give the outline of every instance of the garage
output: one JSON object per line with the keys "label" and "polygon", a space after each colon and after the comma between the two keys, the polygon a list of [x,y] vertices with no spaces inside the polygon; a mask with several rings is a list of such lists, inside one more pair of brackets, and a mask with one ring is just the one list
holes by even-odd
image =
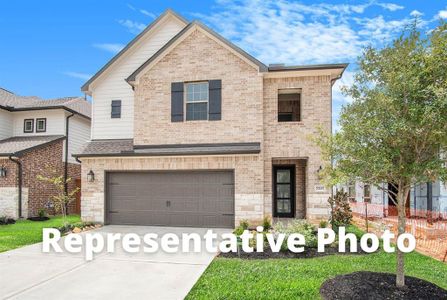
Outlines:
{"label": "garage", "polygon": [[234,228],[234,171],[156,171],[152,172],[106,172],[106,223],[120,225],[144,225],[230,228]]}

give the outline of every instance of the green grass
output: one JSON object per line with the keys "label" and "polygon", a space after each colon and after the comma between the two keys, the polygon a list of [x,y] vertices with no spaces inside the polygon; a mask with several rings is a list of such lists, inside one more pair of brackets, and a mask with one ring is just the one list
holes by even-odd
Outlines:
{"label": "green grass", "polygon": [[[42,228],[61,227],[63,224],[62,219],[59,215],[55,217],[51,217],[50,220],[40,222],[36,222],[27,220],[18,220],[15,224],[5,225],[0,225],[0,252],[2,252],[21,247],[27,245],[37,243],[42,241]],[[68,221],[71,223],[75,223],[80,222],[80,218],[77,214],[68,216]]]}
{"label": "green grass", "polygon": [[[309,259],[287,259],[251,260],[220,258],[216,258],[207,269],[188,295],[186,299],[315,299],[319,299],[319,288],[324,281],[337,275],[360,271],[371,271],[395,273],[396,257],[395,253],[387,253],[381,252],[365,255],[334,255]],[[447,264],[435,260],[429,257],[414,252],[406,255],[406,274],[427,280],[447,289]],[[356,228],[349,228],[351,232]],[[361,234],[361,230],[355,233]]]}

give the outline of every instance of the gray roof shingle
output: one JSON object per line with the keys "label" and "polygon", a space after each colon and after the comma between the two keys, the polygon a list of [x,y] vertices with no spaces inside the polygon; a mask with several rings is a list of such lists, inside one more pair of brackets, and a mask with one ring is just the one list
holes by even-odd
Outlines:
{"label": "gray roof shingle", "polygon": [[52,135],[48,136],[18,136],[5,139],[0,141],[0,156],[20,156],[25,153],[32,150],[49,144],[65,138],[65,136],[61,135]]}
{"label": "gray roof shingle", "polygon": [[77,113],[91,119],[91,104],[82,97],[68,97],[52,99],[44,99],[34,96],[20,96],[13,93],[2,88],[0,88],[0,106],[11,111],[30,110],[36,109],[55,108],[59,108],[68,110]]}
{"label": "gray roof shingle", "polygon": [[257,153],[261,152],[260,143],[255,142],[251,143],[233,143],[211,144],[186,144],[164,145],[134,145],[132,140],[128,139],[128,140],[95,140],[88,143],[80,154],[75,154],[72,156],[79,157],[110,156],[159,156],[182,155],[197,155],[230,154],[244,154]]}

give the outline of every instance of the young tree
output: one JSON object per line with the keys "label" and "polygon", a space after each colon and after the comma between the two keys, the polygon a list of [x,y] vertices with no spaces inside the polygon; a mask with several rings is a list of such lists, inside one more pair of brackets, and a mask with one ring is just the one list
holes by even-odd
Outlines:
{"label": "young tree", "polygon": [[[334,164],[325,166],[322,173],[326,183],[331,185],[356,180],[383,188],[395,201],[398,211],[398,235],[404,233],[406,224],[405,205],[411,188],[418,184],[447,179],[447,172],[445,162],[447,146],[447,25],[443,22],[436,28],[426,35],[419,33],[416,22],[405,30],[400,37],[382,49],[366,48],[363,56],[359,58],[357,71],[352,86],[344,89],[345,94],[352,97],[354,101],[343,108],[339,120],[340,130],[332,135],[323,133],[317,140],[326,159]],[[397,260],[396,285],[400,287],[405,286],[404,267],[404,254],[397,250]],[[383,187],[383,183],[390,183],[394,189]]]}
{"label": "young tree", "polygon": [[70,203],[75,199],[75,194],[80,191],[78,187],[70,191],[65,192],[65,183],[69,184],[68,183],[72,180],[69,178],[65,181],[63,175],[46,176],[38,175],[37,178],[38,180],[49,183],[53,185],[57,192],[51,198],[56,209],[60,211],[62,216],[64,228],[68,226],[67,215],[67,208]]}

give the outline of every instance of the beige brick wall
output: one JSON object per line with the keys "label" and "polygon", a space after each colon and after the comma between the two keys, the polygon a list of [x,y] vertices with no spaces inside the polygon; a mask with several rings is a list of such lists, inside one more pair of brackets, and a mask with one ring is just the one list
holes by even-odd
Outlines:
{"label": "beige brick wall", "polygon": [[[211,169],[218,170],[234,170],[235,174],[235,215],[236,225],[242,219],[246,219],[252,222],[261,222],[264,210],[262,201],[263,195],[263,161],[261,155],[242,155],[232,156],[178,157],[145,157],[135,158],[131,157],[115,158],[94,158],[90,159],[84,158],[82,164],[82,190],[81,213],[83,220],[87,221],[104,222],[104,180],[106,171],[129,170],[205,170]],[[86,174],[91,170],[95,173],[95,182],[87,182]]]}
{"label": "beige brick wall", "polygon": [[[327,218],[328,214],[327,199],[330,193],[329,189],[323,192],[315,192],[315,186],[320,184],[317,172],[319,166],[323,164],[319,148],[309,139],[317,133],[318,126],[329,131],[331,127],[331,84],[329,76],[309,76],[307,77],[285,78],[274,78],[264,79],[263,91],[264,97],[264,134],[263,153],[265,162],[264,167],[264,208],[267,215],[272,215],[272,167],[274,159],[306,159],[306,176],[304,180],[306,193],[306,218],[311,219]],[[301,89],[301,106],[302,118],[301,122],[277,122],[278,104],[278,93],[279,89]],[[297,191],[302,189],[302,183],[297,182]]]}
{"label": "beige brick wall", "polygon": [[[262,142],[262,78],[256,69],[210,38],[200,31],[196,30],[154,66],[143,75],[135,91],[135,98],[134,141],[136,145],[158,144],[252,142]],[[171,83],[193,81],[207,80],[218,79],[222,80],[222,121],[201,121],[171,122]]]}
{"label": "beige brick wall", "polygon": [[[0,187],[0,217],[7,217],[15,219],[18,219],[19,215],[18,210],[19,212],[18,205],[18,187]],[[22,188],[22,217],[27,219],[28,215],[28,188]]]}
{"label": "beige brick wall", "polygon": [[[331,121],[331,87],[330,76],[313,76],[273,79],[264,77],[251,65],[244,61],[201,31],[196,30],[145,73],[141,77],[135,89],[134,144],[140,145],[245,142],[261,142],[262,151],[260,155],[244,155],[192,157],[84,158],[82,165],[82,215],[84,220],[104,222],[104,172],[114,170],[165,170],[206,169],[235,169],[235,196],[236,226],[241,219],[259,222],[263,216],[272,216],[272,165],[274,160],[292,160],[297,162],[297,217],[306,216],[310,221],[328,217],[327,199],[331,191],[315,192],[315,186],[320,185],[316,171],[322,163],[319,150],[308,138],[316,134],[318,126],[330,131]],[[222,121],[205,121],[171,122],[171,82],[199,81],[213,79],[222,79]],[[302,89],[302,122],[277,123],[277,105],[278,89],[295,88]],[[86,174],[91,169],[96,173],[96,180],[93,184],[86,181]]]}

